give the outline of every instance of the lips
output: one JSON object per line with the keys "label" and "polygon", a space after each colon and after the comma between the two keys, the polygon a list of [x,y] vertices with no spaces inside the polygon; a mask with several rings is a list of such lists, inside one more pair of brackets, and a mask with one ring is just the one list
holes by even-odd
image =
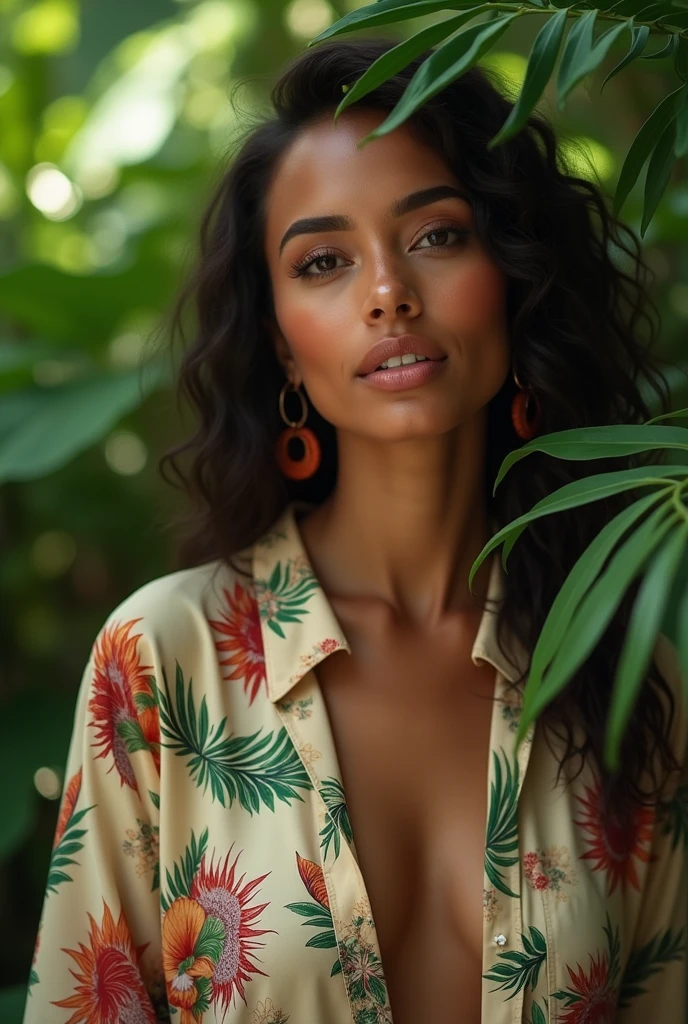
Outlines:
{"label": "lips", "polygon": [[438,361],[445,359],[447,354],[434,342],[423,336],[412,334],[384,337],[370,348],[356,371],[358,376],[364,376],[375,371],[379,365],[392,357],[400,357],[411,353],[424,356],[429,360]]}

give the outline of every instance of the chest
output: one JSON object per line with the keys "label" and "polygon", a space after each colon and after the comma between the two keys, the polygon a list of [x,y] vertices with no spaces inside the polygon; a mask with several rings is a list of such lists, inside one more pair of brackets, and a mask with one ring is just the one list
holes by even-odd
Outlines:
{"label": "chest", "polygon": [[[320,666],[317,673],[332,728],[358,860],[371,905],[396,1024],[431,1016],[452,1015],[461,1000],[467,1022],[479,1021],[483,932],[482,900],[487,804],[487,780],[495,675],[493,666],[473,666],[469,652],[453,645],[404,642],[384,644],[385,649],[332,657]],[[427,983],[418,985],[419,972]]]}

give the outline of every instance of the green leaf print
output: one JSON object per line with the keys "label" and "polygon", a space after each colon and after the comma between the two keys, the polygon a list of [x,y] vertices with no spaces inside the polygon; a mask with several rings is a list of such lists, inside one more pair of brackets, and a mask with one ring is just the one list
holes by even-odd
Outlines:
{"label": "green leaf print", "polygon": [[161,908],[166,912],[176,898],[189,895],[194,878],[200,867],[201,861],[206,851],[209,834],[206,827],[197,842],[193,830],[191,834],[191,841],[179,863],[174,865],[174,875],[166,868],[167,888],[167,895],[161,892]]}
{"label": "green leaf print", "polygon": [[531,1020],[530,1024],[547,1024],[547,1019],[545,1014],[541,1008],[537,1004],[533,1003],[532,1008],[532,1013]]}
{"label": "green leaf print", "polygon": [[671,834],[672,840],[672,851],[681,843],[688,848],[688,786],[679,785],[671,801],[660,804],[660,811],[663,820],[662,829],[663,834]]}
{"label": "green leaf print", "polygon": [[669,962],[682,959],[685,951],[685,937],[683,929],[674,934],[670,928],[662,932],[658,933],[646,944],[631,952],[623,975],[619,1000],[619,1008],[626,1008],[632,999],[645,992],[644,983],[653,975],[659,972]]}
{"label": "green leaf print", "polygon": [[72,855],[77,853],[83,849],[83,843],[79,841],[87,833],[87,829],[80,829],[76,827],[95,805],[72,813],[67,822],[64,832],[52,851],[46,886],[46,895],[51,892],[56,892],[59,885],[67,881],[72,881],[72,876],[62,869],[67,866],[79,864]]}
{"label": "green leaf print", "polygon": [[132,719],[126,719],[121,721],[117,725],[117,732],[125,744],[126,748],[129,753],[133,753],[142,750],[154,750],[153,746],[145,739],[140,723]]}
{"label": "green leaf print", "polygon": [[220,960],[226,935],[225,926],[218,917],[208,916],[204,923],[193,950],[193,960],[203,957],[207,957],[216,963]]}
{"label": "green leaf print", "polygon": [[495,888],[509,896],[518,898],[518,894],[513,892],[506,883],[500,869],[512,866],[518,861],[518,834],[517,811],[519,769],[517,761],[510,762],[504,750],[500,747],[504,762],[504,771],[497,753],[493,750],[494,768],[494,778],[491,784],[490,799],[487,826],[485,858],[485,872]]}
{"label": "green leaf print", "polygon": [[186,694],[184,675],[176,662],[176,698],[172,700],[164,668],[162,672],[165,692],[158,690],[161,730],[162,735],[173,742],[162,744],[181,757],[189,757],[187,764],[192,780],[205,792],[210,783],[212,799],[231,807],[235,799],[251,814],[266,806],[274,813],[275,797],[287,804],[292,800],[303,801],[296,789],[313,790],[313,785],[284,727],[280,728],[274,739],[272,731],[258,740],[261,729],[252,735],[236,736],[232,734],[224,736],[226,717],[217,725],[210,725],[205,696],[197,713],[193,693],[193,682],[190,677]]}
{"label": "green leaf print", "polygon": [[353,836],[342,784],[337,778],[331,777],[324,781],[319,790],[328,809],[329,814],[324,827],[319,834],[322,838],[321,845],[324,860],[327,856],[331,842],[334,841],[334,859],[336,860],[340,852],[340,833],[343,833],[349,845],[353,842]]}
{"label": "green leaf print", "polygon": [[492,991],[514,989],[506,999],[511,998],[529,985],[532,991],[536,989],[539,972],[546,959],[546,939],[536,927],[530,926],[530,937],[522,934],[523,951],[512,950],[497,954],[501,962],[493,965],[483,977],[488,980],[498,982],[497,986]]}
{"label": "green leaf print", "polygon": [[27,988],[28,993],[31,994],[31,987],[39,983],[39,978],[36,971],[32,967],[30,974],[28,983]]}
{"label": "green leaf print", "polygon": [[319,585],[312,571],[307,566],[299,564],[298,568],[289,560],[284,565],[278,560],[268,581],[255,579],[255,591],[261,619],[266,620],[269,627],[280,637],[284,639],[286,635],[281,627],[280,623],[298,623],[309,612],[305,605]]}

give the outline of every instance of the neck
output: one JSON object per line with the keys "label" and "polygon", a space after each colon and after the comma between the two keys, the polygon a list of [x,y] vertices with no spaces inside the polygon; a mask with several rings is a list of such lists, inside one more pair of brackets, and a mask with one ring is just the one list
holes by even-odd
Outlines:
{"label": "neck", "polygon": [[445,614],[472,611],[487,592],[491,559],[486,559],[473,581],[473,594],[468,590],[468,575],[473,563],[490,536],[485,506],[484,455],[485,424],[478,416],[454,430],[438,437],[398,442],[380,442],[342,431],[338,433],[338,476],[336,488],[327,501],[305,517],[300,528],[315,570],[327,592],[335,596],[376,598],[390,604],[402,616],[425,626],[437,625]]}

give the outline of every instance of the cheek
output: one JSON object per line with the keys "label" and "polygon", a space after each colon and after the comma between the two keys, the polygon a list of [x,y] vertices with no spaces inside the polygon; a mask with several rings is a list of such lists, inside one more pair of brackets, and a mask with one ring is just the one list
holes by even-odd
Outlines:
{"label": "cheek", "polygon": [[281,331],[288,342],[293,355],[302,370],[325,368],[336,365],[339,349],[338,340],[346,330],[346,325],[339,322],[338,314],[331,304],[313,302],[309,303],[300,303],[288,302],[277,308],[277,316]]}
{"label": "cheek", "polygon": [[506,277],[488,260],[477,260],[463,266],[458,276],[454,276],[451,285],[444,288],[440,299],[447,315],[451,316],[456,327],[466,332],[477,331],[486,331],[505,322],[506,310]]}

